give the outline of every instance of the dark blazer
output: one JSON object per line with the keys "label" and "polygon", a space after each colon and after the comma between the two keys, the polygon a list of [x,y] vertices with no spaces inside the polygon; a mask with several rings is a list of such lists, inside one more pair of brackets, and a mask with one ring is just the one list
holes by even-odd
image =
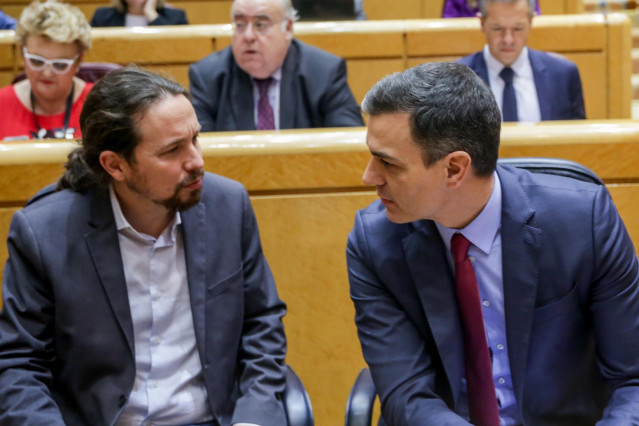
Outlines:
{"label": "dark blazer", "polygon": [[[502,188],[502,213],[501,228],[505,317],[510,366],[515,396],[525,425],[593,425],[602,418],[600,425],[639,425],[639,268],[633,245],[605,187],[554,176],[542,175],[500,166],[498,172]],[[464,368],[462,332],[456,305],[453,275],[447,261],[445,247],[433,221],[425,220],[404,224],[394,224],[387,219],[383,205],[377,201],[358,213],[348,240],[347,255],[351,296],[356,308],[356,322],[362,349],[381,399],[383,415],[389,425],[468,425],[455,411],[458,407]]]}
{"label": "dark blazer", "polygon": [[[112,7],[101,7],[96,9],[90,23],[91,27],[110,27],[125,26],[125,14],[120,12]],[[158,17],[153,21],[148,24],[150,25],[187,25],[188,23],[185,11],[181,9],[164,7],[157,9]]]}
{"label": "dark blazer", "polygon": [[[3,309],[0,315],[0,425],[112,425],[131,392],[135,375],[133,327],[117,232],[107,191],[82,193],[65,190],[42,197],[14,215],[8,237],[9,259],[4,270]],[[210,406],[220,424],[225,426],[238,422],[282,426],[287,423],[279,395],[284,391],[285,336],[281,320],[286,308],[278,297],[271,273],[262,252],[256,221],[246,191],[239,183],[215,175],[205,174],[201,203],[181,214],[188,280],[195,334]]]}
{"label": "dark blazer", "polygon": [[[359,108],[347,84],[345,60],[297,40],[293,40],[283,64],[280,94],[280,129],[360,126],[364,125]],[[235,61],[230,46],[223,50],[212,54],[190,66],[189,73],[192,102],[203,131],[222,131],[255,130],[253,91],[250,76],[240,68]]]}
{"label": "dark blazer", "polygon": [[[537,91],[542,121],[559,120],[586,119],[582,88],[579,72],[575,64],[564,57],[535,50],[529,48],[529,57],[533,73],[535,86]],[[458,60],[469,67],[489,85],[487,66],[483,54],[483,50]]]}

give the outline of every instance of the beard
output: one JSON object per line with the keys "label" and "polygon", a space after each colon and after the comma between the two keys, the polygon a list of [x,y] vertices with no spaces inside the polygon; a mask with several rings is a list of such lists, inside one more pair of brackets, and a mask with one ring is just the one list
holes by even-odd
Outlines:
{"label": "beard", "polygon": [[181,212],[189,209],[199,203],[201,195],[201,188],[194,190],[188,191],[188,196],[185,198],[181,197],[181,193],[184,188],[198,179],[202,178],[204,174],[203,168],[191,173],[184,179],[177,184],[172,195],[166,198],[162,199],[153,198],[150,194],[145,184],[146,180],[129,179],[125,182],[128,188],[133,192],[149,199],[154,203],[164,207],[168,210],[174,212]]}

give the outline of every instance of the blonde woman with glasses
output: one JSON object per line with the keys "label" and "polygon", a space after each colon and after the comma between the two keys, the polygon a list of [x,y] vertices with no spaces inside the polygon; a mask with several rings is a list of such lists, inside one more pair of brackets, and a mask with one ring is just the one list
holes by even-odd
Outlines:
{"label": "blonde woman with glasses", "polygon": [[79,117],[84,101],[92,86],[75,76],[84,53],[91,47],[91,32],[90,27],[81,11],[76,7],[53,0],[48,0],[41,3],[37,1],[32,3],[24,9],[19,19],[16,32],[27,78],[11,86],[0,89],[0,108],[3,112],[0,116],[0,140],[43,139],[47,138],[70,139],[80,137]]}

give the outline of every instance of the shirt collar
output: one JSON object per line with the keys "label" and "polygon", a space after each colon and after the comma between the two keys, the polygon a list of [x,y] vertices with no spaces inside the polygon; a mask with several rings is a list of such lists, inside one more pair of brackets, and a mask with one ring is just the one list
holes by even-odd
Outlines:
{"label": "shirt collar", "polygon": [[436,222],[437,228],[448,250],[450,251],[450,243],[452,236],[456,233],[461,233],[475,246],[479,248],[484,254],[489,254],[495,237],[500,228],[501,220],[501,187],[499,178],[496,172],[494,172],[494,184],[492,193],[487,203],[479,214],[472,222],[462,229],[448,228]]}
{"label": "shirt collar", "polygon": [[[140,233],[132,227],[125,217],[123,213],[114,189],[113,185],[109,185],[109,189],[110,199],[116,225],[118,232],[126,233],[143,239],[142,235],[147,235]],[[176,212],[174,219],[169,224],[162,234],[166,236],[170,241],[175,241],[177,229],[177,226],[181,224],[181,217],[179,212]]]}
{"label": "shirt collar", "polygon": [[[532,77],[532,70],[529,59],[528,48],[525,46],[519,56],[510,67],[514,72],[515,76],[522,77]],[[499,78],[499,74],[504,67],[504,65],[492,55],[487,44],[484,47],[483,54],[490,76],[494,79]]]}
{"label": "shirt collar", "polygon": [[[279,82],[281,81],[282,73],[282,68],[281,66],[273,72],[269,77],[273,79],[274,81]],[[253,77],[251,77],[251,81],[255,84],[255,78]]]}

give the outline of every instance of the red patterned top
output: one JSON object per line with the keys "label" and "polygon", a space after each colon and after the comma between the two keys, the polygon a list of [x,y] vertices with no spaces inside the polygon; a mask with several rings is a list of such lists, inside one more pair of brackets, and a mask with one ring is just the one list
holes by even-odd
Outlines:
{"label": "red patterned top", "polygon": [[[33,139],[33,133],[37,131],[34,118],[33,113],[24,106],[18,98],[13,85],[0,89],[0,141],[20,140]],[[79,121],[80,114],[86,97],[94,85],[87,82],[81,94],[73,104],[69,120],[69,127],[75,129],[74,138],[81,137]],[[59,114],[50,116],[38,115],[38,122],[41,127],[48,130],[63,128],[65,112]]]}

